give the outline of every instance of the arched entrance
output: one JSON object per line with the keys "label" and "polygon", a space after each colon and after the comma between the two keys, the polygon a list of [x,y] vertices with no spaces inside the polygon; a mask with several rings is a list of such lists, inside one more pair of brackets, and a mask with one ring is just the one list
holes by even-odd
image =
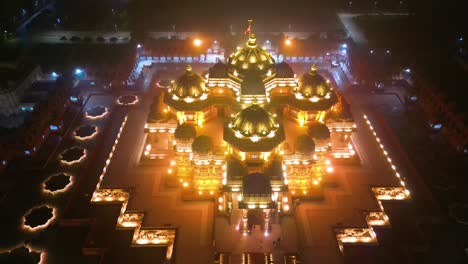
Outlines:
{"label": "arched entrance", "polygon": [[248,222],[249,229],[252,229],[253,226],[256,226],[256,228],[262,227],[264,224],[264,213],[262,209],[249,209],[247,214]]}

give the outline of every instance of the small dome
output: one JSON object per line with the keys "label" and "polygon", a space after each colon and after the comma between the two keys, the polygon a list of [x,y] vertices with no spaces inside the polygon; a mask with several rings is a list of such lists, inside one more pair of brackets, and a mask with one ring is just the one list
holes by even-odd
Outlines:
{"label": "small dome", "polygon": [[276,78],[294,78],[294,73],[292,69],[289,64],[285,63],[286,62],[282,62],[275,65],[276,71]]}
{"label": "small dome", "polygon": [[266,51],[259,47],[258,47],[255,36],[254,34],[251,34],[245,48],[238,51],[232,56],[228,59],[228,66],[231,72],[236,71],[241,74],[245,74],[249,70],[254,70],[258,71],[262,74],[268,73],[268,70],[274,67],[275,62],[271,55]]}
{"label": "small dome", "polygon": [[265,137],[271,133],[277,130],[279,126],[272,115],[263,108],[259,106],[254,104],[244,109],[235,116],[229,125],[232,130],[241,134],[246,137]]}
{"label": "small dome", "polygon": [[173,85],[172,90],[171,88],[170,93],[182,99],[187,98],[192,98],[197,99],[207,92],[204,79],[199,75],[193,72],[191,66],[187,65],[185,73],[180,77],[176,81]]}
{"label": "small dome", "polygon": [[324,97],[329,94],[331,89],[328,81],[324,79],[321,75],[317,73],[316,65],[313,65],[308,73],[302,75],[299,79],[299,86],[297,90],[302,96],[306,98],[317,97]]}
{"label": "small dome", "polygon": [[242,81],[241,86],[241,94],[244,95],[265,95],[265,88],[261,75],[257,72],[248,71],[246,75]]}
{"label": "small dome", "polygon": [[226,64],[225,64],[220,61],[219,60],[216,64],[209,69],[209,78],[225,78],[228,76],[227,73],[227,68]]}

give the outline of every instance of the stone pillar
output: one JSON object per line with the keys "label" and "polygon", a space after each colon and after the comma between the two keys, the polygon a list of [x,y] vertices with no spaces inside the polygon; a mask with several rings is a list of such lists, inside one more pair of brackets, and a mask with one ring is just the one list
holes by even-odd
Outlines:
{"label": "stone pillar", "polygon": [[248,227],[248,219],[247,215],[248,211],[247,209],[242,209],[242,232],[245,236],[247,234],[249,230]]}
{"label": "stone pillar", "polygon": [[270,228],[270,209],[265,209],[263,210],[264,214],[264,232],[267,233],[269,232]]}

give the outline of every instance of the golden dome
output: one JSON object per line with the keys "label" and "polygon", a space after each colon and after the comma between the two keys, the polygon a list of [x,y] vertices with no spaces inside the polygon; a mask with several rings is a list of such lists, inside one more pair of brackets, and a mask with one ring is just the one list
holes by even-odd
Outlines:
{"label": "golden dome", "polygon": [[228,63],[229,68],[231,73],[235,71],[241,74],[245,74],[246,71],[250,70],[254,70],[258,71],[262,74],[268,73],[268,70],[274,67],[275,62],[271,55],[266,51],[259,47],[258,47],[255,36],[254,34],[250,34],[249,39],[247,43],[245,48],[237,51],[234,55],[229,58]]}
{"label": "golden dome", "polygon": [[266,91],[265,90],[265,86],[261,77],[256,71],[248,71],[250,72],[246,72],[246,74],[241,84],[241,94],[244,95],[265,95]]}
{"label": "golden dome", "polygon": [[193,72],[191,66],[187,65],[185,73],[174,82],[173,86],[170,90],[170,93],[174,96],[178,97],[180,99],[192,98],[193,99],[198,99],[209,91],[206,88],[204,79],[199,75]]}
{"label": "golden dome", "polygon": [[289,64],[288,64],[283,61],[284,62],[279,63],[275,65],[276,74],[275,77],[278,78],[294,78],[294,73],[292,69]]}
{"label": "golden dome", "polygon": [[232,120],[229,126],[236,134],[239,134],[245,137],[254,137],[261,138],[269,136],[274,136],[274,132],[278,130],[279,126],[272,115],[263,108],[259,106],[254,104],[244,109],[235,116]]}
{"label": "golden dome", "polygon": [[316,98],[323,98],[329,96],[332,90],[328,81],[324,79],[321,75],[317,73],[317,69],[315,65],[312,65],[311,70],[307,73],[302,75],[299,79],[299,86],[295,91],[299,93],[302,97],[309,98],[315,97]]}

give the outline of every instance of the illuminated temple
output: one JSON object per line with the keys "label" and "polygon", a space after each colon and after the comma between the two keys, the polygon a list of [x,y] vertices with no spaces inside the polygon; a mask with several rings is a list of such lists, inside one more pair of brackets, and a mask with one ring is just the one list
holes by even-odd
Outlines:
{"label": "illuminated temple", "polygon": [[321,196],[321,183],[328,174],[333,173],[333,162],[354,158],[354,152],[350,137],[355,127],[348,105],[334,89],[332,83],[320,73],[315,65],[310,65],[308,72],[296,74],[286,62],[276,62],[268,52],[257,44],[256,36],[250,31],[245,47],[237,49],[225,62],[219,61],[205,72],[198,75],[191,66],[187,65],[185,71],[165,92],[162,98],[156,99],[152,111],[156,113],[149,117],[146,127],[148,138],[143,159],[159,159],[157,145],[166,142],[173,157],[167,176],[167,184],[183,187],[183,199],[215,199],[219,215],[229,215],[235,210],[241,210],[243,215],[240,230],[248,233],[246,211],[251,210],[263,210],[266,228],[271,210],[284,214],[290,214],[291,203],[295,198]]}

